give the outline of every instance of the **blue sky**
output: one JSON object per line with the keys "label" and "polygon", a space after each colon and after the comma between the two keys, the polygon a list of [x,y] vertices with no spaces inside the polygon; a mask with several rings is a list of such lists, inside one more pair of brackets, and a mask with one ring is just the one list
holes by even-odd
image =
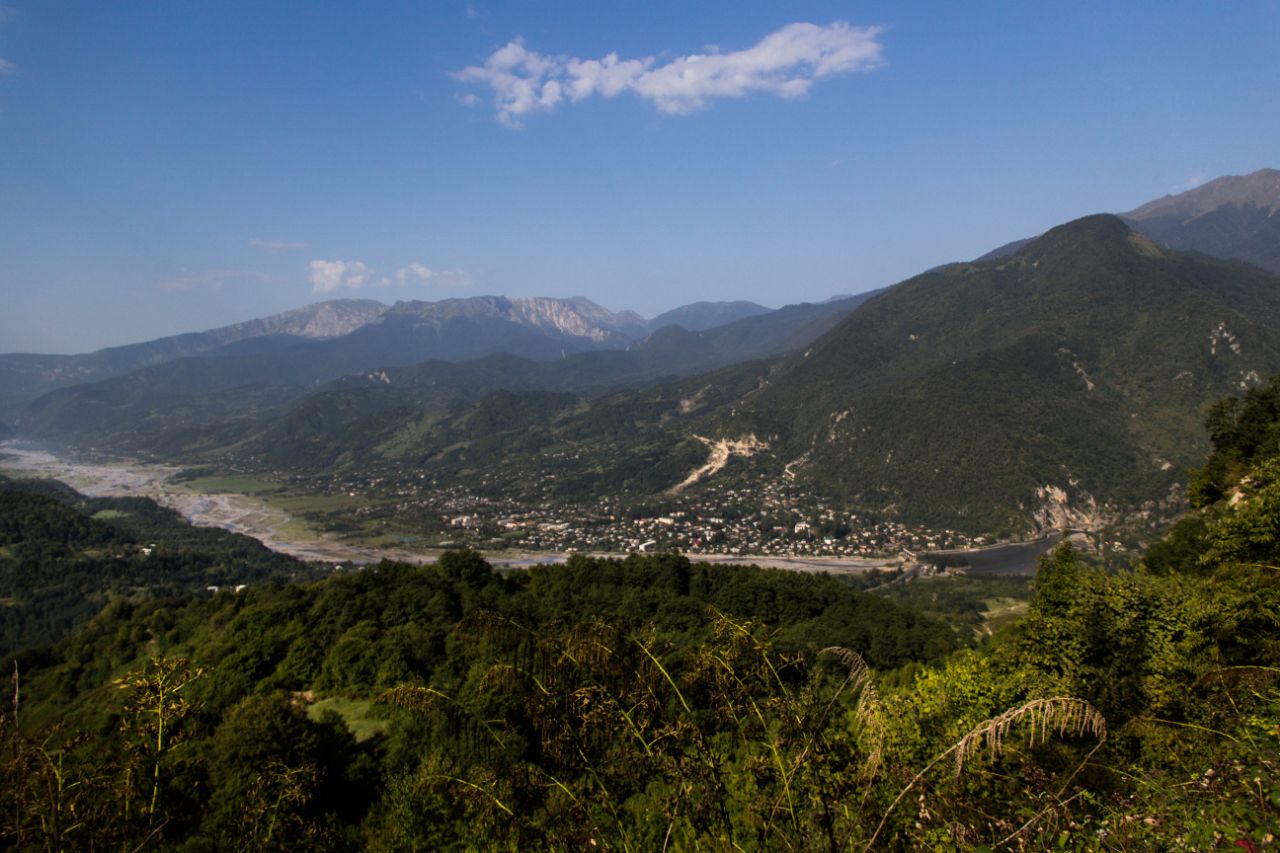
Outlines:
{"label": "blue sky", "polygon": [[1268,2],[1038,3],[398,3],[70,2],[0,1],[0,351],[74,352],[217,326],[327,298],[434,299],[481,294],[587,296],[608,307],[651,315],[687,301],[746,298],[772,306],[876,288],[1091,212],[1124,210],[1217,176],[1280,166],[1280,3]]}

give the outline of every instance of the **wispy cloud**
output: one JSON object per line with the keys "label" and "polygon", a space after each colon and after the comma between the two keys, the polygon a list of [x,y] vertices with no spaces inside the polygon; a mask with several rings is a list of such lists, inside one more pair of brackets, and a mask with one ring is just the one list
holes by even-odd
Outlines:
{"label": "wispy cloud", "polygon": [[159,282],[158,287],[163,290],[172,291],[186,291],[202,288],[220,289],[225,285],[243,282],[266,283],[276,280],[275,276],[264,272],[232,270],[210,270],[201,272],[185,274]]}
{"label": "wispy cloud", "polygon": [[402,286],[411,282],[415,282],[424,283],[435,277],[435,273],[424,265],[414,262],[400,269],[396,273],[396,282]]}
{"label": "wispy cloud", "polygon": [[374,271],[361,261],[323,260],[312,260],[309,265],[308,277],[311,284],[313,293],[329,293],[341,287],[357,289],[369,283]]}
{"label": "wispy cloud", "polygon": [[328,293],[343,287],[350,288],[405,286],[430,283],[443,288],[459,288],[471,286],[471,280],[466,273],[456,270],[435,271],[418,262],[410,263],[391,274],[377,275],[375,269],[360,261],[327,260],[312,260],[308,266],[308,278],[312,286],[313,293]]}
{"label": "wispy cloud", "polygon": [[509,127],[519,127],[525,115],[550,111],[563,103],[577,103],[596,94],[609,99],[627,91],[649,101],[666,114],[684,114],[705,108],[716,98],[741,98],[759,92],[786,98],[804,97],[815,82],[838,75],[876,69],[884,65],[881,27],[856,27],[842,21],[825,26],[794,22],[769,35],[750,48],[725,54],[711,47],[707,53],[686,55],[660,65],[654,57],[623,60],[614,52],[598,60],[545,55],[526,49],[520,37],[492,53],[482,65],[465,68],[450,75],[461,83],[486,87],[492,91],[497,120]]}
{"label": "wispy cloud", "polygon": [[[0,24],[5,24],[14,19],[17,14],[17,10],[10,6],[0,5]],[[0,57],[0,77],[6,76],[15,73],[18,67],[14,62]]]}
{"label": "wispy cloud", "polygon": [[259,239],[254,239],[249,240],[250,247],[270,252],[275,252],[304,249],[309,247],[308,243],[302,242],[278,241]]}

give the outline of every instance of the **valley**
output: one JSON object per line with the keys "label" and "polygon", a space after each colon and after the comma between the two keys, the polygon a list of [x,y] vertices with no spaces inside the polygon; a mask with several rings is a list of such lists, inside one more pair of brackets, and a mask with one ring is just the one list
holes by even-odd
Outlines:
{"label": "valley", "polygon": [[[1255,266],[1164,248],[1113,215],[1072,220],[989,260],[947,265],[859,297],[772,310],[734,303],[698,304],[671,313],[699,329],[667,325],[652,332],[638,316],[610,311],[586,300],[475,298],[397,304],[378,314],[358,314],[353,330],[330,338],[240,338],[233,350],[169,360],[111,378],[48,390],[23,407],[13,427],[19,437],[46,446],[146,461],[215,477],[247,477],[272,483],[246,518],[268,538],[291,547],[425,549],[467,546],[487,551],[616,553],[673,549],[693,554],[854,558],[1032,540],[1054,529],[1083,531],[1094,551],[1115,560],[1140,549],[1184,510],[1187,472],[1208,446],[1202,416],[1213,400],[1257,386],[1280,368],[1280,277]],[[304,546],[295,531],[304,524],[315,532]],[[236,504],[207,510],[224,516],[239,511]],[[285,514],[263,522],[263,505]],[[200,340],[232,336],[215,329]]]}
{"label": "valley", "polygon": [[184,3],[0,0],[0,851],[339,853],[614,851],[621,853],[951,853],[1280,851],[1280,180],[1275,75],[1280,3],[967,4],[741,3]]}
{"label": "valley", "polygon": [[[697,562],[729,564],[745,563],[790,570],[839,574],[874,570],[895,571],[945,546],[946,565],[968,565],[961,555],[996,553],[1007,546],[982,546],[962,536],[920,534],[895,525],[873,525],[864,530],[842,532],[841,542],[820,535],[836,517],[828,511],[788,526],[726,519],[736,495],[730,492],[723,502],[694,502],[666,517],[618,519],[572,507],[540,511],[457,495],[416,505],[403,494],[379,494],[376,483],[344,480],[345,493],[315,494],[286,490],[274,483],[246,478],[186,477],[181,468],[155,464],[77,460],[10,442],[0,444],[0,473],[55,478],[92,497],[150,497],[196,525],[216,527],[255,538],[272,550],[306,561],[367,564],[386,559],[419,564],[437,559],[443,548],[473,547],[485,552],[493,565],[513,567],[564,562],[571,553],[586,552],[601,556],[625,556],[626,552],[679,550]],[[1031,547],[1017,557],[1000,561],[999,572],[1029,572],[1046,547]],[[789,519],[805,517],[794,500],[765,488],[776,497],[767,506]],[[324,529],[335,518],[368,519],[368,526],[336,532]],[[428,508],[440,515],[437,525],[412,524],[408,519],[421,518]],[[444,538],[423,537],[423,528],[436,528]],[[983,566],[992,558],[980,555],[974,562]],[[959,542],[973,549],[954,549]]]}
{"label": "valley", "polygon": [[[990,260],[940,267],[881,291],[830,302],[769,309],[735,303],[694,305],[673,313],[700,329],[667,325],[639,340],[647,321],[578,299],[474,299],[400,303],[378,314],[366,305],[337,328],[331,303],[202,336],[200,345],[231,338],[236,351],[171,359],[104,380],[52,389],[29,403],[14,424],[19,439],[78,458],[133,459],[144,468],[65,471],[71,482],[117,494],[147,492],[191,519],[248,533],[284,553],[326,561],[421,560],[450,548],[476,548],[499,560],[531,554],[666,552],[755,560],[880,560],[1068,535],[1111,564],[1140,551],[1186,508],[1187,470],[1207,447],[1202,414],[1215,399],[1255,387],[1280,369],[1280,277],[1252,266],[1164,249],[1114,216],[1098,214],[1067,223]],[[329,337],[278,339],[281,329],[321,331]]]}

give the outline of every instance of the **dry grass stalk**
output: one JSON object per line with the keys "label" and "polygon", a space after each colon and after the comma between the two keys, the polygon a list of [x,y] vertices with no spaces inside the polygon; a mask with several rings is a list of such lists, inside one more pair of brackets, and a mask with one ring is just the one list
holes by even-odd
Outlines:
{"label": "dry grass stalk", "polygon": [[863,778],[870,779],[876,775],[882,763],[885,730],[883,706],[873,681],[870,668],[859,653],[844,647],[828,647],[820,650],[819,655],[834,657],[846,665],[848,669],[845,681],[827,706],[827,712],[843,692],[848,691],[858,694],[854,711],[855,717],[866,736],[868,753],[867,760],[860,773]]}
{"label": "dry grass stalk", "polygon": [[1003,754],[1008,731],[1016,724],[1026,722],[1030,727],[1029,746],[1045,742],[1050,734],[1080,736],[1091,734],[1098,742],[1063,785],[1059,797],[1087,761],[1107,739],[1106,719],[1087,701],[1072,697],[1054,697],[1030,701],[981,723],[933,759],[904,787],[884,814],[863,851],[871,850],[895,808],[913,787],[940,762],[949,756],[955,756],[956,776],[962,771],[964,761],[976,754],[982,745],[986,745],[993,759]]}
{"label": "dry grass stalk", "polygon": [[977,753],[984,743],[993,760],[1003,753],[1005,740],[1010,729],[1016,724],[1025,723],[1029,730],[1028,746],[1032,747],[1047,740],[1052,733],[1060,737],[1068,735],[1079,737],[1090,734],[1099,742],[1105,741],[1107,736],[1106,720],[1089,702],[1071,697],[1054,697],[1031,701],[1017,708],[1010,709],[973,729],[952,747],[955,755],[955,775],[960,776],[965,761]]}
{"label": "dry grass stalk", "polygon": [[408,685],[401,685],[390,689],[378,696],[375,702],[389,704],[405,709],[421,713],[429,712],[440,707],[442,703],[450,705],[456,704],[452,698],[435,689]]}

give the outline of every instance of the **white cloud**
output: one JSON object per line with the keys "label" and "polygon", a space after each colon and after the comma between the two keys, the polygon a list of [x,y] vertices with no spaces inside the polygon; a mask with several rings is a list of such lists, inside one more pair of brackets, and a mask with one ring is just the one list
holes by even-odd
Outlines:
{"label": "white cloud", "polygon": [[15,72],[17,68],[16,64],[6,59],[0,58],[0,76],[6,75]]}
{"label": "white cloud", "polygon": [[609,99],[627,91],[652,102],[662,113],[684,114],[704,108],[716,98],[741,98],[757,92],[793,99],[805,96],[816,81],[837,75],[877,69],[883,65],[882,27],[854,27],[843,21],[824,26],[795,22],[769,35],[751,48],[724,54],[711,47],[706,53],[684,56],[659,65],[653,57],[622,60],[613,52],[598,60],[547,56],[526,49],[520,37],[494,52],[482,66],[470,66],[450,75],[461,83],[488,87],[492,91],[497,120],[509,127],[519,127],[525,114],[550,111],[566,100],[574,104],[596,94]]}
{"label": "white cloud", "polygon": [[296,250],[308,248],[309,244],[304,242],[278,241],[259,239],[249,239],[249,247],[271,252]]}
{"label": "white cloud", "polygon": [[396,280],[401,286],[413,281],[424,283],[431,279],[435,275],[430,269],[420,263],[414,262],[398,270],[396,274]]}
{"label": "white cloud", "polygon": [[336,261],[314,260],[309,263],[308,277],[311,284],[313,293],[329,293],[341,287],[357,289],[370,282],[373,270],[360,261]]}

